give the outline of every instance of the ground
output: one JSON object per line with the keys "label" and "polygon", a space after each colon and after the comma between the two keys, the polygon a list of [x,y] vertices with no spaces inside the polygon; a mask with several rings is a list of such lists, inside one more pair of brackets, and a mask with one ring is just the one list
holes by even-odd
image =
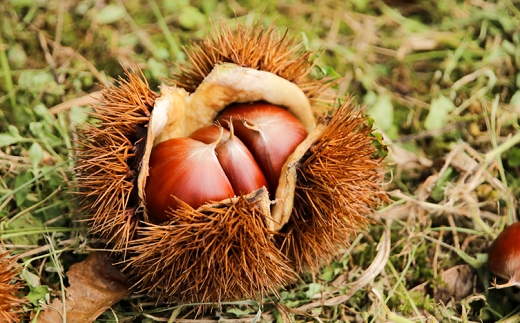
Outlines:
{"label": "ground", "polygon": [[[489,289],[493,276],[486,267],[487,251],[494,238],[507,226],[516,221],[520,191],[520,72],[520,2],[515,0],[480,1],[372,0],[340,1],[336,0],[294,1],[178,1],[143,0],[115,1],[1,1],[0,5],[0,235],[4,247],[19,258],[23,268],[21,278],[31,296],[25,310],[37,312],[46,298],[56,297],[65,284],[62,274],[96,248],[97,238],[88,234],[84,224],[76,221],[80,216],[74,191],[74,152],[77,126],[87,121],[91,95],[123,73],[123,66],[139,66],[154,89],[186,59],[182,48],[210,31],[211,24],[224,18],[230,24],[259,21],[299,39],[308,49],[320,51],[315,73],[337,78],[336,95],[352,95],[355,105],[366,106],[377,133],[384,141],[386,178],[382,184],[392,200],[377,210],[369,230],[354,238],[349,249],[335,261],[325,266],[320,275],[304,277],[280,293],[280,301],[266,299],[260,316],[263,321],[380,322],[517,322],[520,315],[515,289]],[[191,306],[176,309],[138,294],[127,297],[100,316],[99,322],[151,321],[251,322],[259,312],[256,302],[242,303],[195,317]]]}

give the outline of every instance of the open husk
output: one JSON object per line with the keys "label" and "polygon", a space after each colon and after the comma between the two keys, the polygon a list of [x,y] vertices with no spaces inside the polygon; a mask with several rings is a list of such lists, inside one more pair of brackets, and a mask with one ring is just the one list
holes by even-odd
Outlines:
{"label": "open husk", "polygon": [[[179,72],[172,77],[173,86],[162,86],[160,95],[151,90],[142,75],[130,70],[126,71],[126,79],[120,79],[117,85],[106,88],[100,103],[94,107],[98,124],[85,127],[80,134],[81,149],[78,155],[78,182],[93,232],[109,239],[117,252],[123,254],[122,265],[134,280],[136,288],[170,301],[193,302],[216,302],[260,297],[267,294],[276,294],[279,289],[294,281],[298,274],[308,269],[315,272],[349,243],[351,235],[365,228],[373,211],[387,197],[378,185],[382,174],[381,160],[375,156],[370,127],[363,112],[352,107],[349,101],[334,107],[328,91],[329,80],[312,80],[309,76],[314,66],[311,53],[303,51],[295,41],[277,33],[272,26],[266,30],[258,24],[248,28],[239,24],[235,32],[223,24],[206,38],[195,44],[187,52],[189,63],[179,66]],[[169,222],[158,224],[152,223],[146,214],[146,197],[144,193],[150,153],[153,146],[166,139],[186,135],[200,126],[211,124],[218,112],[232,102],[271,101],[290,110],[305,126],[310,133],[285,163],[274,199],[270,199],[265,189],[222,201],[209,202],[196,210],[185,204],[176,210],[171,210]],[[252,86],[236,81],[237,75],[268,80],[263,86]]]}

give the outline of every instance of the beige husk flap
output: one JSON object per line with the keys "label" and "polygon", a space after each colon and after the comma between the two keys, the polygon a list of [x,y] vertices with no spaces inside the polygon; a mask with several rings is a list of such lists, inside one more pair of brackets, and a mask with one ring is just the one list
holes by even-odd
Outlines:
{"label": "beige husk flap", "polygon": [[[144,190],[148,173],[148,164],[152,148],[160,142],[177,137],[186,137],[194,131],[202,127],[213,124],[218,113],[231,103],[242,102],[264,101],[287,108],[291,112],[301,121],[309,133],[308,137],[299,145],[284,165],[274,201],[270,201],[269,197],[264,188],[248,194],[245,198],[257,200],[267,217],[268,229],[278,231],[288,220],[292,211],[296,178],[296,167],[302,157],[323,131],[325,126],[321,124],[316,126],[309,100],[297,85],[274,74],[249,68],[242,67],[229,63],[217,65],[192,94],[188,94],[184,89],[164,85],[160,87],[161,95],[156,101],[150,118],[145,152],[142,162],[142,171],[139,175],[138,182],[138,189],[141,205],[145,211],[145,220],[149,221],[146,211]],[[234,201],[227,199],[210,206],[221,205],[225,207]],[[204,205],[201,209],[208,206]]]}
{"label": "beige husk flap", "polygon": [[152,149],[157,140],[164,141],[165,134],[169,133],[175,137],[179,137],[183,136],[184,130],[184,118],[186,107],[186,98],[188,94],[184,89],[166,86],[160,86],[161,96],[155,100],[155,104],[148,123],[148,129],[146,139],[145,151],[141,163],[141,171],[138,177],[137,183],[138,187],[138,192],[140,205],[144,211],[145,220],[149,221],[147,214],[147,209],[145,206],[145,192],[146,180],[149,174],[149,161]]}
{"label": "beige husk flap", "polygon": [[155,135],[154,145],[171,138],[187,136],[199,128],[213,124],[217,114],[232,103],[241,102],[265,101],[277,105],[285,107],[298,118],[309,132],[313,130],[316,124],[309,101],[302,90],[295,84],[272,73],[243,67],[229,63],[216,65],[193,94],[189,94],[180,88],[164,86],[161,87],[161,96],[157,100],[151,115],[155,117],[152,125]]}
{"label": "beige husk flap", "polygon": [[326,126],[324,123],[319,123],[316,127],[307,137],[303,142],[299,144],[293,153],[289,156],[282,169],[277,190],[276,191],[274,204],[271,209],[271,215],[272,221],[268,221],[270,230],[278,231],[288,222],[292,212],[297,174],[297,166],[304,155],[323,132]]}

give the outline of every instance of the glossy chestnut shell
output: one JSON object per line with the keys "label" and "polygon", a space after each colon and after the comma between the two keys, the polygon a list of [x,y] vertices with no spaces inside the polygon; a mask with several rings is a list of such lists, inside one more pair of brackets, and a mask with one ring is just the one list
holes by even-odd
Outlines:
{"label": "glossy chestnut shell", "polygon": [[267,182],[260,168],[251,153],[238,137],[231,132],[216,125],[201,128],[190,135],[190,138],[209,144],[213,142],[218,141],[215,151],[218,160],[233,188],[235,195],[244,195],[265,186],[267,188]]}
{"label": "glossy chestnut shell", "polygon": [[189,138],[175,138],[163,142],[154,148],[149,163],[150,167],[148,181],[146,187],[147,205],[150,216],[155,222],[163,222],[168,219],[167,210],[179,207],[181,200],[195,209],[209,201],[218,201],[235,196],[232,187],[214,152],[215,147]]}
{"label": "glossy chestnut shell", "polygon": [[225,120],[232,120],[236,136],[240,138],[249,149],[265,175],[269,184],[269,191],[273,194],[276,190],[281,173],[281,169],[289,156],[295,149],[307,136],[307,132],[302,123],[293,115],[288,111],[277,106],[262,102],[257,102],[249,104],[245,103],[232,105],[221,113],[216,120],[225,126],[228,124]]}
{"label": "glossy chestnut shell", "polygon": [[502,278],[510,280],[509,282],[503,285],[496,285],[495,287],[499,288],[517,285],[520,277],[520,222],[516,222],[503,230],[493,242],[490,247],[488,253],[488,267],[493,274]]}

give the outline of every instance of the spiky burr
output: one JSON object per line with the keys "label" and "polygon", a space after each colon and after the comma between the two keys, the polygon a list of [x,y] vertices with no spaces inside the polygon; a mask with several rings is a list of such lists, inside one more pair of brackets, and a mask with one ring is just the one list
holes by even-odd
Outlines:
{"label": "spiky burr", "polygon": [[[387,196],[379,185],[383,172],[382,162],[372,144],[372,130],[362,109],[354,108],[348,100],[338,105],[331,95],[329,79],[312,79],[311,73],[315,67],[315,53],[306,51],[285,34],[279,34],[272,25],[267,29],[258,24],[249,27],[239,24],[235,30],[221,23],[208,36],[186,49],[188,62],[180,65],[170,81],[174,86],[161,86],[160,93],[152,92],[142,74],[129,70],[116,86],[107,86],[93,116],[99,121],[80,130],[80,151],[77,156],[79,192],[84,196],[83,207],[89,214],[88,220],[94,233],[109,239],[115,251],[121,253],[123,269],[133,278],[136,288],[170,301],[191,302],[218,302],[277,294],[278,289],[295,281],[297,275],[307,270],[314,272],[337,255],[349,243],[351,236],[366,228],[375,209]],[[162,192],[149,185],[184,185],[185,177],[175,173],[178,182],[170,183],[153,169],[156,162],[155,148],[210,125],[234,103],[249,105],[258,107],[260,102],[284,109],[294,115],[306,133],[281,168],[273,172],[280,175],[279,181],[247,194],[237,194],[220,201],[208,201],[200,205],[189,205],[175,196],[147,196],[146,192]],[[253,122],[245,115],[234,116],[235,126],[260,131],[260,123]],[[169,171],[188,172],[190,167],[172,165]],[[156,201],[167,201],[158,218]],[[283,134],[274,140],[284,141]],[[216,142],[207,148],[215,147],[220,143]],[[190,140],[176,140],[185,143]]]}
{"label": "spiky burr", "polygon": [[11,257],[8,251],[2,250],[0,246],[0,321],[10,323],[19,322],[23,313],[22,305],[26,303],[26,302],[21,295],[21,290],[23,287],[19,277],[20,268],[17,264],[15,257]]}

